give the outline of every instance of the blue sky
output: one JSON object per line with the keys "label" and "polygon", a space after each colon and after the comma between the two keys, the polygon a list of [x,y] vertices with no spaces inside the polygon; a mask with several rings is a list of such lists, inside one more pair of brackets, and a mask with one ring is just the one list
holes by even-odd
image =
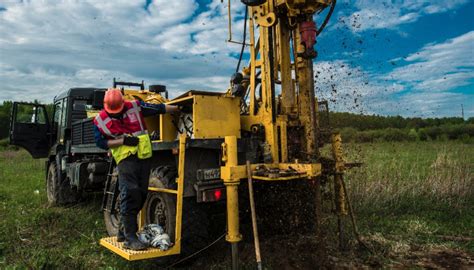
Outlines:
{"label": "blue sky", "polygon": [[[55,95],[69,87],[86,86],[109,87],[114,77],[126,80],[166,84],[173,97],[190,89],[224,91],[228,86],[229,78],[235,67],[240,46],[227,43],[227,5],[219,0],[191,0],[169,1],[162,0],[64,1],[32,0],[28,1],[0,0],[0,100],[39,100],[49,103]],[[316,91],[320,99],[328,99],[333,110],[375,114],[429,117],[460,116],[463,103],[466,117],[474,117],[474,1],[461,0],[443,1],[389,1],[339,0],[333,16],[327,28],[320,36],[316,48],[320,55],[315,61]],[[243,7],[238,0],[232,0],[234,39],[241,39]],[[320,22],[323,16],[315,18]]]}

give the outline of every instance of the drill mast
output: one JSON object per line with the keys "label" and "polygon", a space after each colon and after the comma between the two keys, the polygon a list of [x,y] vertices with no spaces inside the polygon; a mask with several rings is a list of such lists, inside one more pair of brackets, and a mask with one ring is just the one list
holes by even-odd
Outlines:
{"label": "drill mast", "polygon": [[[259,123],[263,126],[266,140],[269,150],[268,154],[272,162],[287,162],[294,159],[313,161],[318,158],[317,107],[314,90],[313,61],[317,54],[314,48],[318,31],[313,19],[314,14],[320,12],[331,4],[332,0],[270,0],[268,1],[241,1],[248,5],[250,41],[250,64],[242,70],[244,78],[249,78],[248,82],[243,81],[244,88],[248,90],[248,103],[246,114],[242,116],[242,129],[250,131],[256,128]],[[297,127],[301,127],[297,131],[291,132]]]}

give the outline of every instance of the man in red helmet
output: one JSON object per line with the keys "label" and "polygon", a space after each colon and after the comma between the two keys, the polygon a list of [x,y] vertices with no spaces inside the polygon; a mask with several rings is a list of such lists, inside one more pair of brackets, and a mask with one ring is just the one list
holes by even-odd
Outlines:
{"label": "man in red helmet", "polygon": [[152,152],[151,144],[144,120],[144,116],[148,116],[180,111],[178,106],[159,104],[150,104],[135,100],[131,101],[124,100],[122,93],[119,89],[108,89],[105,94],[104,99],[104,109],[100,111],[94,120],[96,145],[103,149],[110,150],[114,159],[117,164],[120,195],[120,223],[117,241],[121,242],[125,241],[124,247],[134,250],[141,250],[147,247],[138,240],[136,233],[138,229],[137,220],[137,215],[143,206],[147,196],[150,170],[150,159]]}

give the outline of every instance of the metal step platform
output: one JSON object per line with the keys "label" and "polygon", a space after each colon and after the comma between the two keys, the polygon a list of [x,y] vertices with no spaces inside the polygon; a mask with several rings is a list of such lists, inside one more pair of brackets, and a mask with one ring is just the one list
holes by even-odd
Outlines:
{"label": "metal step platform", "polygon": [[[176,180],[177,182],[177,190],[172,189],[149,187],[149,192],[161,192],[175,195],[177,197],[176,204],[176,217],[175,230],[174,245],[165,251],[159,250],[161,249],[151,247],[145,250],[137,251],[125,248],[123,242],[117,242],[117,237],[115,236],[102,238],[100,241],[100,245],[119,255],[127,260],[131,261],[155,258],[180,254],[181,250],[181,235],[182,217],[184,181],[184,166],[186,142],[186,135],[181,135],[179,141],[178,177]],[[141,210],[139,214],[139,228],[143,228],[145,221],[145,211]]]}
{"label": "metal step platform", "polygon": [[160,257],[179,254],[180,252],[178,246],[174,246],[167,250],[163,251],[157,248],[149,248],[145,250],[137,251],[128,249],[123,246],[123,242],[117,242],[115,236],[113,237],[108,237],[100,239],[100,244],[113,252],[130,261],[140,260]]}

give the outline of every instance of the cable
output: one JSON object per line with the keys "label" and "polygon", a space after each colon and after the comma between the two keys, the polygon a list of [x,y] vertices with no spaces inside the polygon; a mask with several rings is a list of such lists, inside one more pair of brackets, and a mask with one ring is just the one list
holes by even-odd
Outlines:
{"label": "cable", "polygon": [[205,250],[209,248],[218,242],[225,237],[226,233],[224,233],[211,243],[205,247],[190,255],[166,267],[166,269],[169,269],[176,265],[181,263],[191,258]]}
{"label": "cable", "polygon": [[245,15],[244,24],[243,37],[242,46],[240,54],[239,59],[236,70],[235,72],[239,72],[241,61],[243,56],[244,48],[245,50],[246,36],[246,29],[248,14],[248,7],[245,7]]}
{"label": "cable", "polygon": [[331,4],[331,7],[324,21],[321,26],[317,31],[316,36],[320,36],[318,35],[323,31],[329,20],[332,15],[333,12],[336,4],[336,0],[333,0]]}

